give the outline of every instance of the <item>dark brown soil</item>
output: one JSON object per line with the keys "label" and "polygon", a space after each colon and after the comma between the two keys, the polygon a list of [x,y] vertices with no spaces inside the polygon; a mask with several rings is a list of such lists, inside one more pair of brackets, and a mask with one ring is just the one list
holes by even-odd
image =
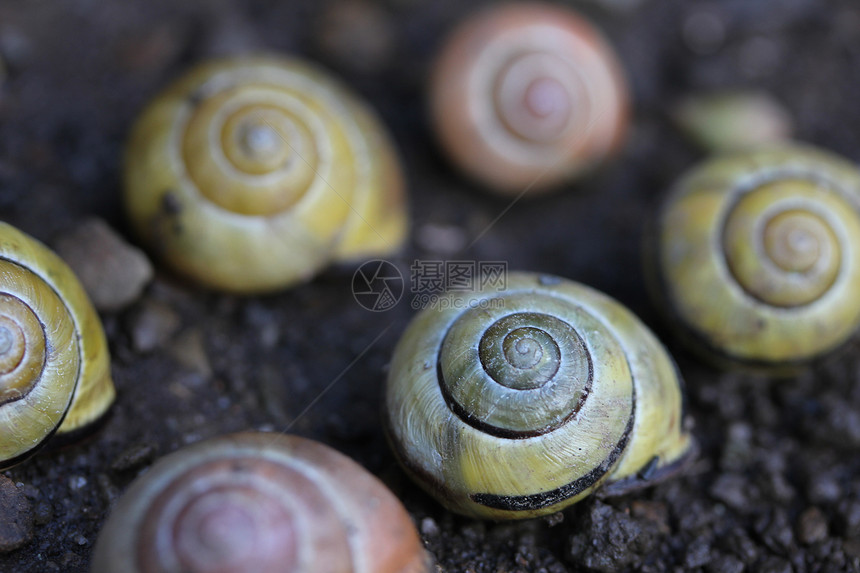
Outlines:
{"label": "dark brown soil", "polygon": [[[386,481],[409,508],[443,572],[676,571],[857,571],[860,563],[860,343],[808,373],[783,381],[713,371],[670,343],[688,385],[701,456],[688,475],[646,491],[611,500],[588,500],[553,518],[498,525],[451,516],[406,479],[387,448],[380,425],[380,395],[387,359],[412,312],[406,301],[384,314],[362,310],[349,292],[353,268],[329,270],[308,285],[275,296],[243,298],[206,292],[159,269],[156,281],[130,310],[102,316],[110,341],[119,399],[104,427],[85,442],[41,454],[6,473],[30,499],[36,523],[35,536],[27,546],[0,557],[2,572],[86,571],[98,532],[115,498],[156,458],[198,439],[243,429],[287,430],[325,442],[350,455]],[[552,196],[517,203],[475,244],[455,253],[439,251],[438,233],[467,245],[508,206],[457,174],[438,152],[424,114],[427,65],[445,34],[470,8],[454,0],[394,0],[345,7],[311,0],[195,0],[73,1],[1,0],[0,53],[8,72],[0,87],[0,217],[49,244],[89,216],[100,216],[131,240],[120,206],[120,156],[127,129],[146,100],[191,64],[211,55],[266,50],[298,54],[322,61],[362,94],[388,123],[402,151],[409,179],[416,238],[395,261],[407,277],[413,259],[506,260],[512,268],[543,271],[586,282],[626,303],[667,340],[645,291],[639,256],[642,228],[659,195],[700,156],[670,125],[666,114],[675,99],[697,89],[752,86],[770,90],[795,117],[799,138],[860,159],[860,7],[852,0],[643,0],[628,13],[601,8],[622,2],[591,0],[584,8],[608,31],[630,73],[637,108],[632,138],[618,161],[590,180]],[[151,351],[134,344],[134,332],[154,307],[178,320],[179,328]],[[207,359],[188,360],[201,340]],[[363,30],[342,25],[342,21],[362,22]]]}

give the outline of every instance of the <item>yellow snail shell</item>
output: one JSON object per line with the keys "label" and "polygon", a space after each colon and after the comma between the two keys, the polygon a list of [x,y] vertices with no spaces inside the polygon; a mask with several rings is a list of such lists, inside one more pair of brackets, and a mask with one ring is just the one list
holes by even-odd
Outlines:
{"label": "yellow snail shell", "polygon": [[670,357],[654,335],[629,311],[605,295],[572,281],[527,273],[511,273],[502,292],[450,293],[438,306],[424,310],[414,318],[395,349],[388,378],[385,408],[391,445],[408,474],[449,509],[467,515],[496,519],[519,519],[557,512],[605,484],[619,491],[668,475],[692,457],[693,445],[685,426],[680,378]]}
{"label": "yellow snail shell", "polygon": [[246,573],[314,573],[318,572],[359,573],[429,573],[430,560],[406,510],[385,486],[355,462],[324,445],[302,438],[280,434],[242,433],[212,439],[181,450],[161,460],[131,486],[107,520],[95,547],[93,573]]}
{"label": "yellow snail shell", "polygon": [[24,459],[56,432],[67,433],[78,430],[100,418],[115,399],[115,391],[110,376],[107,344],[100,321],[83,288],[67,265],[45,246],[6,223],[0,223],[0,467],[6,467]]}
{"label": "yellow snail shell", "polygon": [[321,70],[297,59],[270,57],[246,57],[214,61],[199,65],[160,94],[143,113],[132,130],[126,154],[125,175],[125,203],[136,232],[176,270],[212,287],[239,292],[271,291],[306,280],[331,262],[388,254],[401,247],[408,227],[402,175],[394,148],[375,115],[351,93]]}
{"label": "yellow snail shell", "polygon": [[618,148],[626,131],[628,99],[623,71],[613,51],[597,29],[573,11],[557,6],[535,3],[518,3],[488,8],[462,23],[445,45],[433,72],[430,95],[433,124],[448,155],[466,172],[494,190],[506,194],[518,194],[528,187],[533,192],[547,189],[578,176],[607,157]]}
{"label": "yellow snail shell", "polygon": [[664,310],[685,339],[720,363],[742,365],[771,371],[788,370],[838,347],[860,327],[860,174],[854,165],[830,153],[802,145],[785,145],[709,160],[683,177],[665,202],[658,220],[654,291]]}

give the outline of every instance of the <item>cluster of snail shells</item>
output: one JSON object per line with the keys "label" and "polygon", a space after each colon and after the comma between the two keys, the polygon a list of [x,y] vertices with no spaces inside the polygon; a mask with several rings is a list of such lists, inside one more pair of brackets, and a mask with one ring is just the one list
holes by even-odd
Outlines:
{"label": "cluster of snail shells", "polygon": [[614,152],[623,140],[628,117],[628,96],[623,71],[612,49],[595,27],[573,12],[562,7],[536,3],[516,3],[484,10],[463,23],[453,34],[441,52],[432,75],[430,101],[433,122],[444,149],[463,170],[492,189],[504,194],[518,194],[527,188],[533,192],[549,189],[590,169]]}
{"label": "cluster of snail shells", "polygon": [[208,440],[184,449],[162,459],[134,482],[110,515],[95,547],[93,573],[174,573],[315,572],[372,573],[429,573],[431,561],[405,509],[391,492],[371,474],[345,456],[321,444],[295,436],[261,433],[241,433]]}
{"label": "cluster of snail shells", "polygon": [[343,86],[316,67],[297,59],[260,56],[211,61],[196,67],[155,98],[134,125],[125,156],[125,201],[135,232],[166,262],[176,270],[212,287],[237,292],[260,292],[282,288],[306,280],[331,262],[385,255],[400,248],[408,228],[402,175],[394,148],[375,115]]}
{"label": "cluster of snail shells", "polygon": [[526,273],[511,273],[503,292],[452,293],[438,308],[425,309],[415,317],[395,349],[388,377],[385,409],[390,442],[403,467],[423,487],[454,512],[485,518],[519,519],[555,512],[583,498],[601,485],[610,485],[618,491],[662,477],[681,467],[692,454],[694,444],[686,430],[681,383],[673,361],[652,333],[628,310],[605,295],[572,281]]}
{"label": "cluster of snail shells", "polygon": [[109,358],[106,340],[100,321],[83,288],[67,265],[47,247],[6,223],[0,223],[0,468],[11,466],[31,454],[55,433],[67,434],[80,430],[100,418],[113,403],[115,392],[109,370]]}
{"label": "cluster of snail shells", "polygon": [[805,146],[787,144],[709,160],[682,178],[661,209],[652,255],[653,291],[682,337],[717,362],[789,374],[794,366],[825,354],[844,343],[860,326],[860,173],[853,164],[830,153]]}

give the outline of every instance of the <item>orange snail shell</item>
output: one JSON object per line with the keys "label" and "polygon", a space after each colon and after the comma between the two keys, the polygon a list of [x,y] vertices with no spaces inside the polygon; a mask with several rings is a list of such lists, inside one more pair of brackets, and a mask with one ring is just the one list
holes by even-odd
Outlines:
{"label": "orange snail shell", "polygon": [[211,573],[281,572],[428,573],[430,560],[407,512],[396,498],[379,480],[347,457],[322,444],[295,436],[249,432],[220,437],[188,447],[161,460],[134,483],[120,501],[106,523],[96,546],[93,573],[135,573],[177,572]]}
{"label": "orange snail shell", "polygon": [[500,193],[515,194],[526,188],[543,190],[575,177],[610,155],[621,144],[627,125],[628,99],[624,73],[612,49],[593,25],[568,9],[549,5],[525,3],[493,8],[480,13],[460,25],[443,49],[432,76],[431,110],[438,137],[451,158],[467,173]]}

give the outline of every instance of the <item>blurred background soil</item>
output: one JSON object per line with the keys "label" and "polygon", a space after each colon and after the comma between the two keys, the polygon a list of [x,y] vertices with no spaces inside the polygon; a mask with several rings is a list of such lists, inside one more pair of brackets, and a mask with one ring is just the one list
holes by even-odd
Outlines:
{"label": "blurred background soil", "polygon": [[203,291],[156,266],[156,278],[129,309],[102,314],[111,348],[119,400],[102,429],[83,442],[47,451],[2,474],[12,479],[36,528],[25,547],[0,556],[0,572],[87,571],[97,534],[115,498],[158,457],[199,439],[244,429],[286,430],[333,445],[381,477],[405,503],[443,572],[681,571],[766,572],[860,570],[860,343],[823,364],[786,382],[713,371],[671,342],[646,295],[640,260],[640,234],[659,197],[679,174],[703,156],[668,121],[673,103],[688,93],[722,87],[754,87],[769,91],[792,113],[798,137],[858,160],[860,153],[860,7],[854,0],[585,0],[567,3],[594,17],[614,43],[628,72],[636,104],[633,130],[623,155],[596,176],[552,195],[518,203],[472,243],[509,204],[486,193],[452,169],[435,144],[425,114],[426,77],[431,59],[450,28],[478,5],[452,0],[185,0],[67,0],[0,0],[0,53],[5,71],[0,82],[0,217],[52,246],[92,216],[100,217],[132,243],[120,200],[121,154],[129,126],[146,101],[190,65],[210,56],[260,51],[296,54],[320,61],[361,94],[389,124],[407,169],[414,227],[410,246],[393,260],[407,278],[414,259],[507,260],[510,268],[549,272],[591,284],[630,306],[668,342],[686,379],[702,455],[687,476],[626,497],[588,500],[552,518],[500,524],[453,517],[410,483],[392,459],[380,426],[380,399],[386,365],[397,338],[412,314],[407,296],[393,311],[372,314],[356,304],[349,290],[354,267],[332,268],[309,284],[274,296],[243,298]]}

